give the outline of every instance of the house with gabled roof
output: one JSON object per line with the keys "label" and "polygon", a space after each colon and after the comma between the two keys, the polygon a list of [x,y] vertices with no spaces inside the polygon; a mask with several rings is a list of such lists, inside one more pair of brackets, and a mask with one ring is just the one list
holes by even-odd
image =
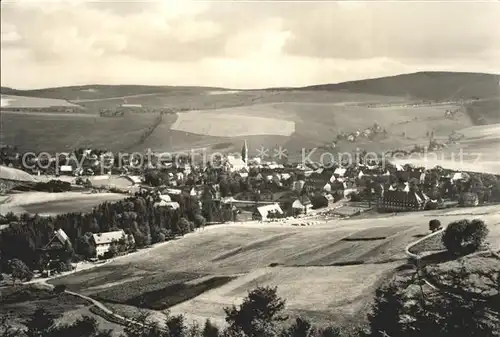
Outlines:
{"label": "house with gabled roof", "polygon": [[264,221],[268,220],[270,215],[273,213],[281,215],[283,215],[283,212],[279,204],[275,203],[274,204],[266,205],[258,207],[257,208],[253,215],[253,219],[255,220],[259,220]]}
{"label": "house with gabled roof", "polygon": [[55,230],[51,238],[47,244],[44,248],[44,250],[55,250],[62,249],[68,245],[72,246],[69,238],[62,228],[57,230]]}
{"label": "house with gabled roof", "polygon": [[133,236],[131,235],[127,236],[123,229],[118,231],[114,231],[101,233],[96,233],[92,235],[92,241],[95,246],[96,250],[96,257],[104,256],[110,249],[111,245],[116,242],[118,243],[120,240],[127,239],[129,243],[133,243]]}

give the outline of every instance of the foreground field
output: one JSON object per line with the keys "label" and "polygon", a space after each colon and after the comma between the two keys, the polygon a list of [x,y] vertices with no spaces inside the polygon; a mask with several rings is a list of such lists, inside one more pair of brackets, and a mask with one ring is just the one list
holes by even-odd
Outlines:
{"label": "foreground field", "polygon": [[101,193],[75,192],[52,193],[44,192],[19,192],[0,197],[0,214],[5,214],[9,212],[20,213],[26,212],[34,214],[37,213],[41,215],[54,215],[73,212],[87,212],[92,210],[92,208],[106,201],[114,201],[121,200],[127,197],[126,195],[114,193]]}
{"label": "foreground field", "polygon": [[90,316],[96,319],[98,324],[101,329],[113,329],[113,336],[119,336],[124,329],[119,325],[111,323],[96,315],[92,314],[89,303],[69,294],[54,294],[51,290],[47,290],[33,285],[26,286],[6,287],[0,289],[0,315],[8,315],[10,325],[17,327],[23,327],[27,317],[33,314],[37,309],[42,308],[49,313],[59,317],[56,321],[57,324],[70,324],[85,315]]}
{"label": "foreground field", "polygon": [[248,291],[258,285],[276,285],[281,295],[288,301],[290,313],[300,313],[312,318],[317,322],[336,320],[340,322],[355,320],[360,317],[371,301],[374,289],[397,265],[406,262],[404,248],[418,237],[428,232],[428,221],[436,216],[444,223],[459,219],[474,217],[483,219],[490,227],[492,241],[500,241],[500,207],[482,207],[457,211],[438,211],[408,214],[370,219],[335,221],[304,228],[275,224],[258,224],[254,223],[213,226],[160,246],[121,258],[107,265],[51,281],[57,284],[65,284],[72,290],[86,294],[105,302],[160,311],[169,309],[174,313],[185,313],[189,319],[200,320],[207,318],[223,323],[223,307],[240,301]]}

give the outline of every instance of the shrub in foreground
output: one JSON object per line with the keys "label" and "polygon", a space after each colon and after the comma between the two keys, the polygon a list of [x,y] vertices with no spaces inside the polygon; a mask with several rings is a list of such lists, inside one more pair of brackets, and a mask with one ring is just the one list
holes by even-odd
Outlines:
{"label": "shrub in foreground", "polygon": [[471,221],[464,219],[450,223],[444,232],[442,239],[443,244],[450,253],[457,255],[472,251],[476,251],[484,242],[489,232],[485,223],[479,219],[475,219]]}

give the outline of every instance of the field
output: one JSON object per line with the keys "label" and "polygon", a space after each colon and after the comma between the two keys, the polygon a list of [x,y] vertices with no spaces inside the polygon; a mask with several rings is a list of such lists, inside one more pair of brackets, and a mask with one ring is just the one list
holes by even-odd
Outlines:
{"label": "field", "polygon": [[[274,149],[280,146],[285,147],[291,160],[301,156],[301,151],[331,144],[339,132],[351,132],[367,128],[377,122],[388,131],[387,138],[373,141],[359,139],[356,143],[338,142],[335,152],[350,151],[360,147],[372,152],[428,143],[427,130],[434,130],[436,136],[447,137],[450,132],[472,126],[473,122],[465,112],[455,120],[444,119],[444,110],[457,108],[454,104],[410,107],[412,103],[419,102],[418,97],[383,95],[359,92],[286,89],[236,91],[210,88],[137,87],[131,86],[115,87],[60,88],[59,96],[85,107],[85,113],[76,114],[54,113],[2,113],[2,144],[16,144],[21,150],[59,152],[78,146],[90,146],[104,148],[114,151],[181,151],[204,148],[209,152],[220,151],[240,152],[244,139],[249,143],[250,155],[257,155],[256,150],[262,146],[270,150],[270,158]],[[114,108],[125,102],[150,108],[166,107],[191,111],[165,115],[161,123],[155,126],[155,114],[132,113],[122,117],[108,118],[98,117],[98,111],[104,108]],[[28,94],[55,98],[57,90],[48,90],[22,92]],[[321,153],[333,150],[327,147],[317,151],[311,158],[318,161]],[[153,132],[147,134],[146,129],[154,126]]]}
{"label": "field", "polygon": [[106,118],[88,114],[48,114],[40,115],[29,113],[18,113],[2,112],[1,125],[1,144],[16,144],[21,151],[43,151],[51,153],[64,152],[80,147],[88,146],[113,151],[124,150],[132,146],[136,146],[146,129],[153,125],[157,115],[151,114],[132,115],[121,118]]}
{"label": "field", "polygon": [[272,118],[239,115],[237,114],[225,113],[221,111],[214,112],[192,111],[178,114],[177,120],[172,126],[172,130],[180,131],[217,137],[236,137],[256,135],[275,135],[290,136],[295,130],[295,124],[289,121]]}
{"label": "field", "polygon": [[[273,157],[273,150],[281,146],[286,149],[290,160],[300,158],[303,149],[306,154],[315,149],[312,159],[319,160],[320,155],[326,151],[336,153],[354,150],[359,146],[369,151],[379,151],[428,143],[427,130],[435,130],[436,136],[446,137],[453,131],[472,125],[469,118],[463,114],[455,120],[444,119],[444,111],[454,107],[445,105],[410,108],[393,107],[379,108],[370,108],[366,106],[343,106],[333,103],[295,102],[256,104],[249,106],[219,109],[215,111],[200,111],[185,113],[178,113],[176,118],[170,118],[160,124],[144,143],[134,148],[135,152],[148,148],[158,151],[172,151],[205,148],[207,152],[222,151],[240,152],[244,139],[248,142],[250,155],[257,155],[257,150],[262,146],[269,150],[269,158]],[[352,132],[372,126],[376,121],[388,131],[388,138],[371,141],[361,139],[355,143],[339,142],[335,149],[321,149],[321,145],[329,145],[340,132]]]}
{"label": "field", "polygon": [[240,301],[248,291],[258,285],[276,285],[280,294],[287,300],[289,313],[306,315],[319,323],[335,320],[341,322],[356,320],[368,309],[375,287],[394,271],[395,267],[406,262],[404,251],[405,246],[428,232],[428,220],[437,216],[444,224],[462,218],[479,217],[490,225],[491,239],[500,243],[500,206],[467,209],[469,215],[447,211],[434,211],[422,213],[413,213],[370,219],[337,220],[308,227],[298,227],[280,224],[258,224],[254,223],[213,226],[162,245],[121,258],[104,266],[74,274],[51,282],[57,284],[65,284],[71,289],[97,298],[106,303],[112,303],[123,309],[137,307],[162,312],[168,308],[172,313],[185,313],[188,319],[201,320],[209,317],[218,323],[223,324],[223,307]]}
{"label": "field", "polygon": [[19,96],[9,95],[1,95],[1,108],[7,109],[8,108],[34,108],[61,107],[78,107],[78,105],[69,102],[63,99],[42,98],[36,97]]}
{"label": "field", "polygon": [[93,194],[86,192],[67,192],[59,193],[37,192],[19,192],[0,197],[0,214],[5,214],[9,212],[20,213],[24,212],[33,213],[37,213],[41,215],[53,215],[74,212],[87,212],[92,210],[92,208],[106,201],[114,201],[121,200],[127,197],[126,195],[113,193],[97,193]]}
{"label": "field", "polygon": [[399,160],[399,162],[412,162],[416,165],[424,166],[429,168],[438,165],[451,169],[462,170],[476,172],[484,172],[496,174],[500,174],[500,157],[498,149],[500,148],[500,124],[492,124],[494,125],[476,126],[462,129],[458,131],[466,137],[458,143],[443,150],[420,155],[415,155],[409,158]]}

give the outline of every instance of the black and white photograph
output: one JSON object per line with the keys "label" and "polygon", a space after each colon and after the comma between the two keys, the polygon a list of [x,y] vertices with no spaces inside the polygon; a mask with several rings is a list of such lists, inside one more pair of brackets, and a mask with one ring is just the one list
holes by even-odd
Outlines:
{"label": "black and white photograph", "polygon": [[369,1],[205,0],[1,0],[0,215],[0,337],[500,337],[500,1],[374,0]]}

